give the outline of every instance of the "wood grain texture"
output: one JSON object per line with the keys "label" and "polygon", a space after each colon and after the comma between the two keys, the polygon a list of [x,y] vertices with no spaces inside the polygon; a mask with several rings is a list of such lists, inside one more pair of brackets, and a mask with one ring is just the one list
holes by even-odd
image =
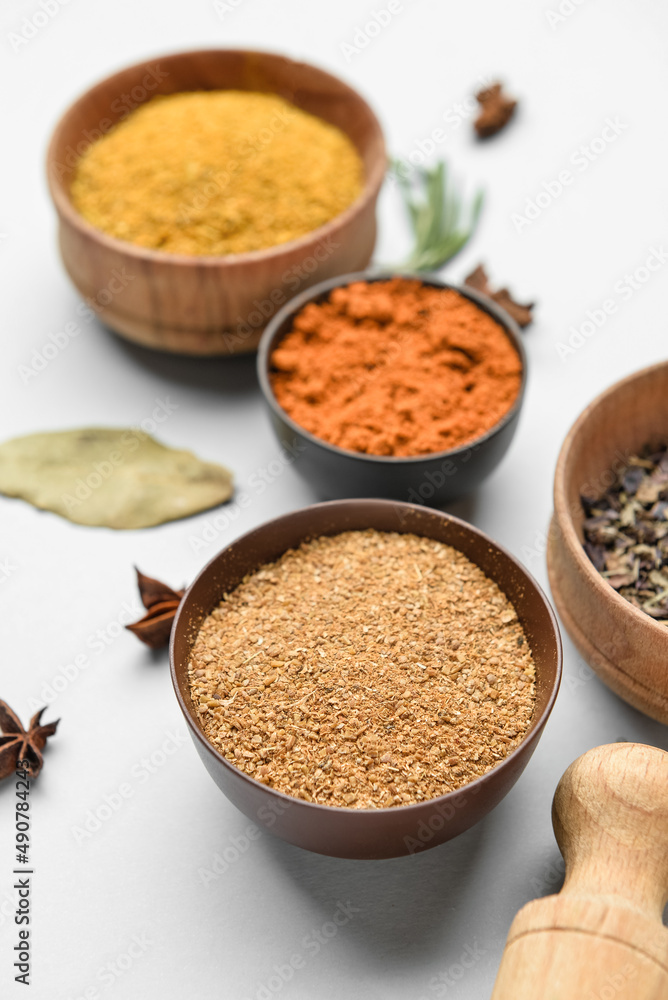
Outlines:
{"label": "wood grain texture", "polygon": [[[297,292],[327,278],[365,268],[371,258],[376,236],[375,205],[386,167],[386,153],[381,127],[367,103],[342,81],[314,67],[273,54],[231,50],[207,50],[167,56],[131,66],[89,89],[65,114],[55,129],[47,154],[47,171],[50,190],[59,218],[59,243],[64,265],[75,286],[108,326],[127,338],[157,349],[192,354],[232,354],[254,350],[268,319]],[[365,180],[363,192],[350,208],[311,234],[282,246],[227,257],[194,257],[149,250],[110,237],[86,222],[71,203],[69,189],[77,159],[91,141],[105,133],[133,108],[156,96],[190,90],[229,88],[275,93],[342,129],[354,143],[363,161]]]}
{"label": "wood grain texture", "polygon": [[650,746],[621,743],[598,747],[579,758],[563,775],[554,797],[553,824],[566,867],[566,878],[560,894],[533,901],[520,911],[511,926],[492,1000],[663,1000],[668,996],[668,932],[661,919],[668,896],[668,754]]}
{"label": "wood grain texture", "polygon": [[554,515],[548,543],[548,575],[555,604],[568,633],[586,661],[617,694],[639,710],[664,723],[668,723],[668,628],[625,601],[599,574],[582,548],[584,515],[580,501],[581,493],[600,495],[611,483],[615,471],[649,442],[668,441],[668,363],[662,363],[630,376],[603,393],[581,414],[564,441],[555,471],[554,492]]}

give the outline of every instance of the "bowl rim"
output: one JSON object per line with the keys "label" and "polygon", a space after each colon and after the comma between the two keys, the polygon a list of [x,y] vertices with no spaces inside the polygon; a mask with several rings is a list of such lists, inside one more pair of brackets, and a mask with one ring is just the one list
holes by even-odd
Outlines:
{"label": "bowl rim", "polygon": [[[58,215],[79,231],[82,236],[94,239],[109,250],[146,262],[187,266],[218,267],[222,265],[244,265],[279,258],[286,252],[298,251],[326,239],[358,214],[366,205],[377,197],[387,171],[387,155],[384,134],[379,119],[371,106],[362,94],[341,78],[318,66],[271,50],[220,47],[216,48],[181,50],[160,54],[125,66],[98,80],[79,94],[61,114],[52,130],[47,149],[45,164],[48,188]],[[379,155],[375,156],[359,194],[349,206],[321,226],[295,239],[258,250],[235,254],[217,255],[195,255],[170,252],[149,248],[111,236],[88,221],[73,205],[66,186],[53,168],[56,162],[56,147],[66,120],[98,88],[106,87],[118,77],[134,70],[140,71],[156,62],[213,55],[249,56],[307,67],[326,79],[333,81],[366,109],[379,143]],[[144,100],[137,107],[149,102]]]}
{"label": "bowl rim", "polygon": [[[421,505],[378,498],[351,498],[317,503],[275,517],[247,531],[218,551],[202,568],[186,590],[177,611],[171,633],[169,647],[170,674],[175,695],[184,718],[191,732],[203,748],[226,770],[252,787],[291,805],[297,802],[300,806],[318,810],[362,816],[396,815],[437,803],[452,802],[465,793],[476,794],[490,778],[509,766],[526,752],[527,745],[538,740],[553,709],[560,687],[563,669],[563,654],[561,636],[555,612],[543,589],[525,566],[505,548],[480,529],[450,513],[430,508],[428,514],[454,523],[500,553],[513,563],[536,593],[547,611],[555,642],[556,666],[547,701],[540,715],[532,719],[518,746],[507,756],[479,777],[439,796],[408,804],[386,807],[357,809],[345,806],[334,806],[300,799],[265,784],[238,768],[213,746],[201,730],[194,711],[186,702],[179,687],[175,653],[175,639],[191,591],[203,576],[212,571],[218,561],[228,550],[258,533],[267,531],[281,521],[297,516],[306,519],[312,511],[321,509],[340,510],[351,507],[383,505],[389,507],[407,509],[424,516],[425,508]],[[304,540],[310,536],[305,531]]]}
{"label": "bowl rim", "polygon": [[576,531],[566,492],[567,468],[573,446],[596,410],[619,391],[648,376],[663,371],[668,377],[668,360],[645,367],[615,382],[599,393],[580,413],[569,429],[561,447],[555,469],[553,488],[553,499],[555,515],[559,530],[578,569],[591,583],[603,602],[610,602],[623,615],[629,616],[631,621],[664,637],[664,642],[668,635],[668,628],[628,601],[615,590],[598,571],[587,555]]}
{"label": "bowl rim", "polygon": [[[262,334],[257,352],[257,372],[261,390],[265,399],[273,413],[287,424],[293,433],[303,436],[312,444],[341,457],[381,465],[417,465],[432,461],[457,460],[497,435],[519,414],[524,398],[528,375],[528,362],[519,327],[508,313],[490,298],[473,289],[446,281],[433,272],[417,272],[370,267],[362,271],[349,273],[325,280],[302,291],[292,298],[272,317]],[[369,283],[390,280],[394,278],[419,281],[431,287],[454,291],[471,301],[500,325],[520,357],[521,367],[521,379],[517,397],[510,408],[495,425],[477,437],[462,445],[441,451],[408,456],[395,456],[377,455],[346,449],[318,437],[297,423],[281,406],[275,396],[269,376],[271,354],[277,345],[273,343],[278,329],[286,319],[300,311],[309,303],[340,287],[344,287],[358,281]]]}

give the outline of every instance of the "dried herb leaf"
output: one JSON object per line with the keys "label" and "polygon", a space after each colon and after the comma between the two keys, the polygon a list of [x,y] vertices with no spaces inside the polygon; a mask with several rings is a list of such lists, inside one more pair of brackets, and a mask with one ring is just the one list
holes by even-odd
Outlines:
{"label": "dried herb leaf", "polygon": [[160,648],[168,644],[174,619],[185,590],[175,591],[167,585],[153,578],[147,577],[136,568],[137,581],[141,599],[148,612],[144,617],[135,623],[130,624],[125,627],[151,648]]}
{"label": "dried herb leaf", "polygon": [[[392,168],[402,193],[414,235],[415,242],[413,250],[407,259],[400,266],[409,270],[420,271],[438,269],[458,252],[470,238],[477,222],[482,206],[482,192],[478,192],[469,210],[465,213],[459,196],[448,179],[446,165],[441,160],[432,168],[412,167],[398,160],[393,162]],[[464,221],[464,214],[468,214],[468,222]]]}
{"label": "dried herb leaf", "polygon": [[504,128],[511,118],[517,105],[517,101],[503,93],[502,84],[497,82],[492,85],[479,91],[476,95],[476,99],[480,105],[481,109],[474,123],[475,130],[479,137],[486,138],[494,135]]}
{"label": "dried herb leaf", "polygon": [[35,778],[41,771],[43,764],[42,752],[48,738],[55,734],[59,720],[45,725],[39,723],[45,709],[42,709],[34,715],[30,721],[28,731],[24,729],[18,717],[5,701],[0,700],[0,729],[3,735],[0,736],[0,781],[16,771],[18,761],[28,761],[28,765],[24,768],[30,778]]}
{"label": "dried herb leaf", "polygon": [[668,624],[668,505],[668,448],[654,449],[647,446],[639,456],[632,456],[625,467],[620,469],[613,484],[601,498],[582,497],[582,504],[586,517],[583,523],[584,548],[596,568],[612,587],[631,603],[655,619]]}
{"label": "dried herb leaf", "polygon": [[228,499],[232,492],[232,474],[222,466],[203,462],[190,452],[168,448],[138,429],[87,428],[61,432],[39,433],[13,439],[0,445],[0,493],[24,499],[39,508],[52,511],[78,524],[125,529],[144,528],[187,516],[215,506]]}
{"label": "dried herb leaf", "polygon": [[523,305],[515,301],[507,288],[492,290],[484,267],[480,263],[465,279],[464,284],[476,290],[492,299],[511,316],[519,326],[523,328],[529,325],[533,320],[532,311],[536,303]]}

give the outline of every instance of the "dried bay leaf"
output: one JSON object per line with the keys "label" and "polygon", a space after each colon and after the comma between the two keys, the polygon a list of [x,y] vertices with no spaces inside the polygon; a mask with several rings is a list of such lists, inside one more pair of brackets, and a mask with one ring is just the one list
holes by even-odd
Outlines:
{"label": "dried bay leaf", "polygon": [[0,445],[0,491],[8,496],[22,498],[39,508],[52,511],[76,523],[91,526],[105,526],[117,529],[138,529],[185,517],[215,506],[229,499],[232,493],[232,475],[225,467],[201,461],[192,452],[169,448],[138,429],[116,428],[84,428],[69,431],[32,434],[7,441]]}

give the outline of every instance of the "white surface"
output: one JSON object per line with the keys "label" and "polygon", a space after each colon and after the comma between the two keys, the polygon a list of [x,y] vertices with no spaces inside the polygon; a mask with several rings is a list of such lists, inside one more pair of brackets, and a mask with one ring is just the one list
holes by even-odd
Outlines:
{"label": "white surface", "polygon": [[[495,281],[538,303],[536,324],[525,334],[531,376],[519,432],[503,464],[474,498],[453,508],[519,555],[546,586],[542,543],[551,508],[551,479],[561,440],[583,406],[614,380],[665,356],[667,265],[625,301],[613,286],[665,240],[665,103],[668,75],[664,54],[668,12],[657,0],[584,0],[552,28],[546,16],[560,0],[460,3],[408,0],[379,36],[347,61],[342,49],[379,3],[238,0],[216,7],[205,0],[71,0],[17,52],[8,37],[40,9],[37,0],[5,0],[0,30],[4,136],[0,255],[2,266],[2,437],[49,428],[139,424],[166,397],[178,407],[157,431],[162,440],[227,464],[254,499],[249,509],[200,552],[192,544],[212,514],[148,531],[123,533],[78,527],[17,501],[1,500],[0,558],[13,568],[0,583],[0,694],[26,719],[36,702],[51,701],[45,718],[63,717],[32,795],[33,961],[31,993],[13,982],[13,782],[0,787],[0,991],[1,997],[240,1000],[271,995],[297,1000],[489,997],[509,923],[522,903],[555,887],[558,854],[550,826],[550,801],[559,776],[572,759],[594,745],[622,738],[668,747],[667,731],[620,702],[587,671],[565,637],[565,675],[559,700],[538,750],[518,785],[492,815],[460,839],[419,856],[381,863],[349,862],[311,855],[264,834],[207,885],[199,873],[242,836],[249,822],[218,792],[189,743],[170,684],[166,654],[154,657],[116,624],[135,595],[132,563],[176,586],[188,581],[217,549],[253,525],[317,499],[290,467],[260,494],[253,476],[278,454],[255,381],[253,360],[188,362],[131,347],[94,323],[25,385],[19,373],[53,333],[75,318],[78,301],[57,257],[55,218],[46,191],[42,165],[49,132],[66,105],[98,78],[147,55],[192,47],[236,45],[277,50],[321,64],[361,88],[379,112],[393,153],[409,154],[484,77],[500,75],[521,99],[521,111],[503,136],[485,146],[474,143],[468,122],[455,129],[451,113],[439,149],[471,191],[483,184],[488,199],[473,243],[443,273],[458,281],[482,258]],[[397,195],[389,188],[382,197],[378,261],[400,260],[408,246]],[[569,165],[576,179],[533,223],[518,233],[510,217]],[[612,296],[619,308],[585,344],[562,362],[554,346]],[[602,132],[607,118],[620,118],[625,130],[581,173],[569,158]],[[76,829],[124,784],[131,794],[94,834],[77,844]],[[343,902],[354,907],[351,919],[315,954],[314,935]],[[261,988],[295,954],[304,961],[291,980],[269,994]],[[172,735],[174,751],[149,775],[142,763]],[[88,663],[55,693],[44,690],[84,653]]]}

